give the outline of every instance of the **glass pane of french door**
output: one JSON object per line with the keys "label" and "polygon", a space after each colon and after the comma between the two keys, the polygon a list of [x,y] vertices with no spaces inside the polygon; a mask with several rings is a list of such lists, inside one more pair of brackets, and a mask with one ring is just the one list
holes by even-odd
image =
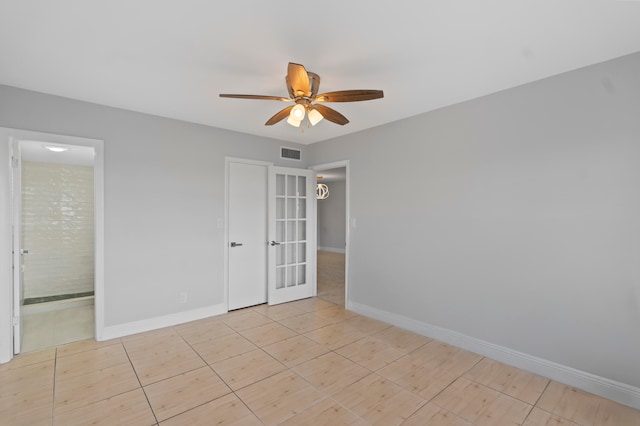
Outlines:
{"label": "glass pane of french door", "polygon": [[273,167],[270,173],[270,226],[271,246],[269,268],[269,305],[312,296],[314,292],[314,282],[315,274],[310,273],[316,268],[309,263],[315,262],[315,257],[309,253],[314,248],[309,238],[315,235],[311,230],[315,223],[314,215],[310,215],[313,191],[311,189],[313,175],[308,170]]}

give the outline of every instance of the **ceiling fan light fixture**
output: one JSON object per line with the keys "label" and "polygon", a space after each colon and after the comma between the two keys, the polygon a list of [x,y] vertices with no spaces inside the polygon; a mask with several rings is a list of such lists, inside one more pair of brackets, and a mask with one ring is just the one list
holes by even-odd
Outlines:
{"label": "ceiling fan light fixture", "polygon": [[310,109],[308,112],[308,118],[312,126],[313,125],[314,126],[324,118],[320,112],[319,112],[315,109]]}
{"label": "ceiling fan light fixture", "polygon": [[300,104],[296,104],[292,109],[290,113],[290,116],[294,119],[300,121],[304,119],[305,114],[305,110],[304,106]]}
{"label": "ceiling fan light fixture", "polygon": [[287,123],[295,127],[300,127],[302,120],[298,120],[291,115],[290,115],[287,120]]}
{"label": "ceiling fan light fixture", "polygon": [[305,110],[304,106],[300,104],[297,104],[291,109],[287,123],[295,127],[299,127],[301,123],[305,116]]}

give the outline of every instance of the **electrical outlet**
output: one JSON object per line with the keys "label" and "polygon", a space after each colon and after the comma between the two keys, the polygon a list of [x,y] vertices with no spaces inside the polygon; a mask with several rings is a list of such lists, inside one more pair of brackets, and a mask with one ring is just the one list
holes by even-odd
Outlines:
{"label": "electrical outlet", "polygon": [[184,304],[185,303],[187,302],[187,293],[185,292],[181,292],[180,295],[180,303]]}

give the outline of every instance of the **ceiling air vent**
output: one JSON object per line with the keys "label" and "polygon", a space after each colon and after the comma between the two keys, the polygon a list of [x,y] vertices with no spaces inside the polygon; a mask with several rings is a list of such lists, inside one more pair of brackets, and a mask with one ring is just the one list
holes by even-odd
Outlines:
{"label": "ceiling air vent", "polygon": [[289,148],[281,147],[281,158],[285,159],[300,160],[301,158],[301,151],[299,150]]}

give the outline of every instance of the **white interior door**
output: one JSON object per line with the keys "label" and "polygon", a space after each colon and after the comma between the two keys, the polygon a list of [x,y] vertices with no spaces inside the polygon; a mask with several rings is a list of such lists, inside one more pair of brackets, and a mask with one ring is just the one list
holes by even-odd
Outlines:
{"label": "white interior door", "polygon": [[269,167],[269,234],[268,303],[272,305],[313,296],[316,291],[316,258],[315,235],[316,231],[314,177],[313,172],[309,170],[277,167]]}
{"label": "white interior door", "polygon": [[13,138],[11,145],[12,145],[12,174],[13,186],[12,190],[13,204],[13,298],[12,311],[13,331],[13,354],[20,354],[22,341],[22,317],[21,313],[24,300],[23,281],[23,257],[27,252],[22,246],[22,225],[21,214],[22,194],[21,190],[22,186],[21,181],[21,157],[19,141]]}
{"label": "white interior door", "polygon": [[268,166],[245,163],[231,162],[229,164],[228,199],[228,309],[232,310],[267,302],[267,283],[266,279],[267,263],[267,182]]}

